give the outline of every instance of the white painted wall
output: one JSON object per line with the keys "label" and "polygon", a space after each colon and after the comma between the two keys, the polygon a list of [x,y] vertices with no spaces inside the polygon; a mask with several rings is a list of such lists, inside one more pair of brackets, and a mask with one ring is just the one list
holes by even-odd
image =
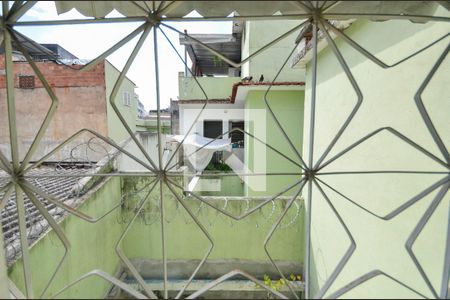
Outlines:
{"label": "white painted wall", "polygon": [[[184,134],[188,133],[189,129],[199,114],[199,117],[190,133],[196,133],[203,136],[203,121],[208,120],[222,120],[223,124],[223,132],[227,132],[229,129],[229,121],[235,121],[244,120],[244,111],[242,107],[234,104],[208,104],[206,108],[201,112],[203,105],[199,104],[179,104],[180,120],[180,134]],[[223,138],[229,138],[228,133]]]}

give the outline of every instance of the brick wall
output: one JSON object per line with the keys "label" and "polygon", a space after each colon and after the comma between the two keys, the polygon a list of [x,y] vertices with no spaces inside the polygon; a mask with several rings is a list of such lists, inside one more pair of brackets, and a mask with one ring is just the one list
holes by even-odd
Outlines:
{"label": "brick wall", "polygon": [[[98,86],[105,86],[105,71],[104,62],[100,63],[90,71],[79,71],[80,65],[73,65],[70,67],[52,62],[48,61],[46,62],[36,62],[36,64],[51,86],[58,87],[75,87]],[[19,75],[35,75],[30,65],[26,62],[14,62],[14,77],[15,87],[19,87]],[[5,64],[4,55],[0,55],[0,70],[2,75],[0,75],[0,88],[5,88],[6,84],[6,77],[4,74]],[[36,78],[35,83],[37,88],[42,87],[42,83]]]}
{"label": "brick wall", "polygon": [[[81,71],[51,62],[37,62],[38,67],[48,81],[59,100],[59,105],[34,159],[38,159],[76,132],[84,128],[89,128],[105,136],[108,134],[106,108],[105,73],[104,62],[89,71]],[[51,104],[51,100],[39,79],[35,76],[35,89],[19,89],[19,75],[35,75],[30,65],[24,62],[14,62],[15,100],[17,119],[17,127],[19,138],[19,153],[22,158],[31,144]],[[0,148],[9,158],[9,133],[6,96],[6,77],[4,71],[4,56],[0,55]],[[56,160],[64,159],[74,146],[87,140],[89,136],[84,136],[68,146],[52,159]],[[79,66],[72,66],[78,69]]]}

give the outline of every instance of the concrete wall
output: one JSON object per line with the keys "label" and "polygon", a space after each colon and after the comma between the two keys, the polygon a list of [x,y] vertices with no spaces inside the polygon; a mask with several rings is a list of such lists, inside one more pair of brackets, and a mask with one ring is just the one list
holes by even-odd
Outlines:
{"label": "concrete wall", "polygon": [[[82,72],[51,62],[36,62],[39,68],[50,84],[59,100],[59,105],[47,131],[33,159],[38,159],[51,150],[80,129],[87,128],[94,130],[103,135],[107,135],[104,71],[104,65],[100,64],[90,71]],[[20,157],[24,157],[41,125],[51,104],[50,98],[37,77],[35,77],[35,89],[19,89],[19,75],[34,75],[29,63],[19,62],[14,62],[15,99],[19,150]],[[7,109],[4,68],[4,56],[0,56],[0,69],[4,71],[0,78],[0,148],[6,156],[10,157],[9,131]],[[67,147],[52,159],[57,160],[68,157],[68,151],[83,140],[79,139]]]}
{"label": "concrete wall", "polygon": [[[60,224],[71,245],[71,249],[61,269],[44,297],[50,297],[55,294],[68,284],[74,281],[86,273],[95,269],[100,269],[114,276],[120,269],[119,259],[115,252],[114,248],[122,230],[122,224],[117,222],[118,209],[94,225],[74,216],[70,216],[64,219]],[[50,232],[35,243],[30,250],[31,272],[34,290],[34,296],[37,298],[43,290],[57,266],[64,253],[64,249],[54,231]],[[119,177],[107,179],[107,182],[99,188],[86,196],[87,200],[78,208],[82,212],[93,217],[98,217],[104,214],[120,202],[121,189]],[[58,296],[58,298],[104,298],[111,284],[98,277],[90,277],[74,286]],[[24,292],[24,285],[22,261],[18,260],[8,271],[10,279],[14,281],[19,288]]]}
{"label": "concrete wall", "polygon": [[[249,91],[246,102],[245,130],[249,132],[266,143],[281,152],[292,160],[298,163],[300,162],[297,156],[286,140],[267,109],[264,100],[265,91]],[[268,93],[268,102],[278,120],[281,124],[286,133],[299,153],[302,153],[304,91],[272,91]],[[255,173],[276,173],[295,172],[300,173],[301,169],[293,163],[250,136],[246,135],[245,138],[246,149],[245,158],[246,164],[251,171]],[[287,175],[275,175],[273,176],[260,176],[250,177],[246,190],[246,195],[273,195],[299,180],[299,176]],[[296,190],[292,190],[286,194],[289,195]]]}
{"label": "concrete wall", "polygon": [[[120,142],[130,137],[129,134],[110,104],[110,96],[120,72],[112,65],[106,60],[105,67],[106,95],[107,113],[108,136],[117,142]],[[132,132],[136,132],[136,124],[138,116],[138,100],[136,99],[134,90],[136,86],[132,81],[127,78],[125,78],[117,94],[117,98],[115,99],[115,103],[126,123],[131,128]],[[131,106],[124,105],[123,96],[125,92],[129,93],[131,98]]]}
{"label": "concrete wall", "polygon": [[[271,215],[272,207],[270,203],[264,207],[263,211],[258,211],[245,219],[237,222],[220,214],[216,211],[203,204],[199,210],[200,203],[198,200],[191,198],[184,201],[210,234],[215,244],[214,249],[209,258],[211,260],[249,260],[255,262],[268,260],[263,247],[264,240],[281,208],[284,203],[276,202],[275,211]],[[166,218],[165,222],[167,258],[171,260],[200,260],[209,248],[209,242],[181,205],[176,200],[169,190],[165,188],[164,195]],[[124,249],[130,259],[143,261],[158,260],[162,259],[161,240],[161,232],[159,214],[159,184],[150,195],[150,200],[142,214],[136,221],[124,241]],[[276,231],[268,247],[273,259],[301,263],[303,251],[303,209],[299,206],[299,214],[290,226],[285,227],[297,214],[296,210],[290,211],[281,229]],[[229,200],[226,210],[236,215],[242,213],[248,207],[253,207],[260,202],[251,201]],[[124,181],[124,188],[128,191],[136,190],[144,186],[149,181],[144,179],[131,178]],[[128,219],[133,212],[134,204],[140,198],[133,196],[128,198],[123,210],[123,218]],[[225,201],[217,200],[211,200],[213,205],[223,208]],[[140,193],[141,197],[148,193],[148,188]],[[181,271],[183,272],[192,272],[194,268]],[[178,195],[182,196],[181,192],[175,188]],[[161,272],[159,278],[163,278]]]}
{"label": "concrete wall", "polygon": [[[251,75],[256,82],[262,73],[264,76],[264,81],[272,81],[284,62],[295,47],[295,40],[300,30],[297,31],[287,37],[253,58],[248,62],[244,64],[241,70],[243,77]],[[301,23],[298,21],[273,20],[271,21],[247,21],[245,26],[242,50],[242,59],[244,59],[273,40]],[[304,70],[297,70],[290,67],[291,58],[288,63],[277,78],[277,82],[288,81],[304,81]]]}
{"label": "concrete wall", "polygon": [[[338,46],[351,69],[364,96],[362,105],[355,117],[330,154],[329,158],[364,136],[381,127],[391,126],[438,157],[443,159],[420,115],[414,100],[415,93],[449,42],[448,38],[409,60],[391,69],[383,69],[368,60],[340,40],[336,40]],[[428,297],[433,297],[405,249],[405,242],[436,194],[436,189],[406,211],[389,221],[380,220],[360,209],[329,189],[323,188],[347,225],[357,244],[356,251],[325,296],[371,270],[380,269]],[[372,212],[381,215],[386,215],[426,188],[444,177],[444,175],[377,174],[373,175],[339,175],[319,176],[324,181]],[[319,158],[356,103],[356,96],[336,58],[328,46],[318,57],[318,80],[315,121],[314,159]],[[415,24],[408,21],[394,21],[378,22],[358,21],[346,30],[347,34],[360,43],[379,58],[391,64],[396,62],[436,39],[448,33],[448,24],[439,23]],[[389,170],[449,171],[386,130],[382,131],[322,170],[323,172]],[[322,287],[349,246],[349,240],[343,229],[320,193],[314,188],[312,212],[312,296]],[[414,245],[413,250],[435,289],[439,292],[442,278],[444,249],[450,199],[448,192]],[[444,100],[450,93],[450,66],[448,56],[423,94],[424,104],[448,150],[450,145],[450,131],[449,122],[450,102]],[[417,295],[384,276],[378,276],[350,292],[344,297],[404,298],[417,297]],[[308,142],[311,86],[311,65],[308,63],[305,108],[305,146]],[[303,153],[308,157],[307,146]]]}
{"label": "concrete wall", "polygon": [[200,84],[209,99],[227,99],[231,97],[233,84],[241,81],[240,77],[194,77],[196,78],[190,77],[179,76],[178,81],[178,85],[179,91],[178,96],[180,100],[198,99],[201,100],[206,99],[206,98],[199,85]]}

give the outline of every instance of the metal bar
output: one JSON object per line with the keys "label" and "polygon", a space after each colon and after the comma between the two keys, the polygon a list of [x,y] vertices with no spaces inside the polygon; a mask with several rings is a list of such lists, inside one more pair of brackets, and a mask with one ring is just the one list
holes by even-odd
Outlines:
{"label": "metal bar", "polygon": [[277,271],[285,281],[294,298],[299,299],[299,297],[296,293],[294,289],[289,281],[285,276],[281,270],[277,265],[274,260],[271,256],[267,247],[269,242],[271,239],[275,231],[279,226],[281,222],[294,202],[297,198],[297,197],[302,191],[307,181],[303,181],[299,186],[297,190],[288,202],[285,207],[283,211],[279,216],[277,220],[273,225],[271,229],[265,239],[263,244],[264,250],[270,261]]}
{"label": "metal bar", "polygon": [[306,212],[304,221],[305,233],[305,251],[304,264],[305,266],[303,271],[303,275],[305,282],[305,299],[310,299],[310,287],[309,283],[310,273],[310,259],[311,237],[311,231],[312,209],[312,181],[308,179],[308,185],[307,208]]}
{"label": "metal bar", "polygon": [[6,191],[3,195],[1,200],[0,201],[0,211],[2,211],[4,207],[5,207],[8,202],[9,199],[11,195],[14,191],[15,185],[11,182],[4,187],[7,187]]}
{"label": "metal bar", "polygon": [[387,221],[392,219],[423,198],[447,182],[450,178],[449,176],[444,178],[433,184],[410,199],[391,212],[385,215],[386,216],[381,216],[372,212],[368,209],[359,204],[355,201],[345,195],[324,181],[317,177],[316,178],[317,180],[342,197],[354,205],[365,211],[375,217],[379,219]]}
{"label": "metal bar", "polygon": [[328,11],[332,8],[337,5],[341,2],[343,1],[331,1],[334,3],[332,3],[326,7],[324,6],[326,2],[327,2],[329,1],[324,1],[324,2],[321,8],[323,14],[324,13]]}
{"label": "metal bar", "polygon": [[[192,192],[188,192],[188,194],[205,204],[212,208],[233,219],[234,220],[238,221],[244,218],[253,213],[264,206],[268,203],[290,190],[305,180],[303,177],[302,179],[287,187],[273,196],[267,199],[253,208],[242,214],[238,216],[231,214],[225,210],[221,208],[215,206],[210,203],[202,197]],[[166,180],[176,187],[182,191],[184,191],[184,188],[169,178],[166,178]]]}
{"label": "metal bar", "polygon": [[155,178],[151,182],[138,192],[140,192],[145,188],[152,185],[146,195],[142,200],[140,204],[138,205],[134,215],[130,221],[125,228],[118,241],[115,247],[115,251],[119,257],[126,266],[133,276],[137,281],[149,298],[156,299],[158,298],[153,292],[147,285],[145,281],[142,277],[139,272],[127,257],[123,251],[121,247],[122,242],[142,210],[145,205],[148,201],[150,195],[158,182]]}
{"label": "metal bar", "polygon": [[450,154],[435,127],[423,103],[421,96],[423,92],[446,57],[450,50],[450,42],[446,48],[440,56],[436,63],[435,63],[416,93],[414,97],[416,104],[423,119],[434,141],[447,162],[449,168],[450,166]]}
{"label": "metal bar", "polygon": [[[157,127],[158,149],[159,170],[163,172],[163,164],[162,160],[163,158],[162,154],[163,148],[161,134],[162,136],[161,127],[160,102],[160,93],[159,70],[158,50],[157,35],[157,25],[153,31],[154,59],[155,69],[156,91],[157,117]],[[163,277],[164,299],[168,299],[168,293],[167,284],[168,280],[167,263],[166,242],[165,219],[165,204],[163,190],[163,178],[159,177],[160,208],[161,224],[162,253],[163,265]],[[160,176],[164,176],[162,173]]]}
{"label": "metal bar", "polygon": [[399,14],[394,14],[360,13],[322,13],[322,17],[326,19],[338,19],[336,20],[345,19],[359,19],[370,18],[368,19],[375,18],[379,19],[382,18],[386,18],[386,20],[409,20],[414,19],[414,21],[421,22],[433,21],[442,22],[450,22],[450,17],[431,16],[423,15]]}
{"label": "metal bar", "polygon": [[56,111],[59,102],[57,97],[53,91],[50,85],[41,72],[27,51],[16,36],[14,31],[12,31],[11,34],[15,41],[17,46],[22,53],[25,57],[28,62],[36,75],[39,79],[44,87],[51,100],[51,104],[41,125],[32,143],[25,156],[19,169],[19,172],[22,173],[27,166],[32,156],[35,152],[41,141]]}
{"label": "metal bar", "polygon": [[[312,50],[312,67],[311,90],[311,99],[310,112],[309,135],[309,159],[308,168],[313,169],[314,144],[315,122],[315,105],[316,99],[317,77],[317,36],[318,32],[317,23],[318,19],[315,19],[313,23],[313,27]],[[308,294],[305,296],[308,298]]]}
{"label": "metal bar", "polygon": [[164,284],[163,282],[164,294],[164,299],[168,299],[168,294],[167,283],[168,279],[167,264],[166,242],[165,221],[165,213],[163,189],[163,183],[161,178],[159,181],[160,185],[159,189],[160,195],[160,213],[161,229],[162,249],[163,271],[163,276]]}
{"label": "metal bar", "polygon": [[[18,172],[20,165],[19,151],[18,144],[18,138],[16,122],[16,112],[14,94],[14,75],[12,57],[12,43],[11,36],[7,28],[5,26],[3,29],[5,56],[6,87],[7,100],[8,116],[10,138],[11,152],[12,165],[14,172]],[[6,8],[8,5],[7,1],[2,2],[3,6],[3,13],[5,13]]]}
{"label": "metal bar", "polygon": [[186,283],[183,287],[177,294],[174,299],[180,299],[183,295],[185,291],[191,283],[200,269],[204,264],[208,258],[214,247],[214,242],[212,238],[206,229],[200,222],[192,211],[175,191],[170,183],[166,182],[166,184],[169,189],[178,201],[183,207],[187,212],[209,241],[210,246],[201,260],[191,275]]}
{"label": "metal bar", "polygon": [[122,153],[126,155],[147,169],[153,172],[153,169],[149,165],[138,158],[126,150],[122,147],[118,146],[112,139],[104,137],[96,132],[92,130],[88,129],[81,129],[56,147],[47,154],[40,159],[31,166],[28,167],[24,172],[24,173],[28,172],[31,168],[35,168],[39,166],[44,163],[46,159],[50,157],[59,150],[83,133],[87,132],[95,136],[116,149]]}
{"label": "metal bar", "polygon": [[408,144],[428,157],[444,167],[444,168],[448,169],[448,165],[437,157],[422,147],[391,127],[381,127],[358,140],[354,143],[323,163],[317,170],[318,171],[331,163],[337,159],[350,151],[365,141],[385,130],[404,141],[404,142]]}
{"label": "metal bar", "polygon": [[[283,69],[294,52],[297,48],[297,44],[296,43],[294,47],[285,60],[272,81],[272,82],[271,86],[270,84],[264,95],[264,101],[267,108],[270,114],[277,125],[278,128],[284,136],[290,147],[294,152],[299,159],[301,163],[301,167],[304,171],[306,167],[307,169],[307,165],[306,163],[303,159],[301,154],[300,154],[295,146],[285,131],[269,104],[267,97],[274,83]],[[304,32],[297,38],[297,41],[299,41],[303,38]],[[303,25],[306,24],[304,21]]]}
{"label": "metal bar", "polygon": [[8,281],[9,291],[12,297],[10,298],[21,299],[25,299],[27,298],[23,295],[22,291],[20,291],[16,285],[12,280],[8,278],[7,283]]}
{"label": "metal bar", "polygon": [[387,274],[380,270],[373,270],[359,277],[353,281],[329,295],[328,298],[332,299],[336,299],[353,289],[367,281],[375,277],[382,275],[394,281],[404,287],[423,298],[428,299],[426,298],[429,298],[424,295],[413,289],[407,285],[393,277]]}
{"label": "metal bar", "polygon": [[233,270],[228,273],[211,282],[201,289],[192,294],[185,298],[188,299],[195,299],[214,287],[225,281],[238,275],[242,276],[250,280],[256,284],[269,292],[282,299],[288,299],[286,296],[279,292],[272,289],[254,277],[247,273],[243,271],[239,270]]}
{"label": "metal bar", "polygon": [[318,175],[341,175],[362,174],[433,174],[437,175],[440,174],[445,175],[443,174],[448,174],[448,172],[442,171],[443,172],[433,171],[413,171],[393,170],[381,170],[377,171],[352,171],[332,172],[319,172],[315,174]]}
{"label": "metal bar", "polygon": [[48,223],[51,228],[55,231],[55,233],[65,248],[63,256],[57,266],[55,270],[51,276],[47,284],[46,284],[39,297],[40,299],[44,297],[48,289],[53,282],[56,276],[60,270],[68,255],[70,251],[70,243],[67,238],[62,228],[60,227],[40,201],[36,198],[32,192],[25,187],[23,187],[24,192],[25,192],[31,201],[34,205],[39,211]]}
{"label": "metal bar", "polygon": [[130,286],[116,278],[101,270],[93,270],[78,278],[78,279],[64,287],[51,297],[51,299],[55,299],[62,293],[71,287],[84,280],[92,276],[96,276],[101,278],[110,283],[120,288],[127,293],[134,297],[138,299],[147,299],[147,297]]}
{"label": "metal bar", "polygon": [[428,222],[434,212],[439,205],[449,189],[450,185],[450,177],[449,177],[446,184],[444,184],[423,215],[407,240],[405,244],[405,247],[408,253],[422,277],[432,294],[434,299],[438,299],[439,297],[438,293],[433,286],[429,278],[426,274],[422,266],[415,255],[412,248],[414,243]]}
{"label": "metal bar", "polygon": [[159,69],[158,51],[157,34],[157,27],[155,27],[153,31],[154,58],[155,70],[156,97],[157,111],[157,129],[158,149],[159,169],[157,170],[162,170],[163,168],[162,155],[163,149],[161,135],[162,135],[161,128],[161,123],[160,100],[160,92]]}
{"label": "metal bar", "polygon": [[[8,16],[15,12],[20,6],[22,6],[25,1],[21,1],[17,0],[16,1],[12,1],[13,3],[13,4],[10,8],[8,14],[7,14]],[[7,16],[6,20],[8,18]]]}
{"label": "metal bar", "polygon": [[306,20],[284,33],[265,45],[260,48],[243,60],[239,62],[235,62],[229,59],[218,52],[212,48],[198,40],[190,36],[185,32],[183,33],[167,25],[163,25],[177,32],[194,41],[209,51],[217,55],[225,61],[236,68],[240,67],[247,62],[264,51],[298,30],[302,28],[305,24],[309,22],[309,20]]}
{"label": "metal bar", "polygon": [[199,17],[168,17],[162,18],[162,21],[167,22],[178,22],[178,21],[182,22],[187,21],[185,22],[212,21],[247,21],[280,20],[297,20],[303,18],[309,18],[313,15],[310,13],[305,13],[303,14],[298,14],[276,15],[263,15],[241,16],[234,16],[230,17],[216,16],[197,18]]}
{"label": "metal bar", "polygon": [[[300,168],[304,169],[301,164],[300,164],[293,160],[283,153],[272,146],[266,143],[252,134],[246,131],[239,128],[235,128],[233,129],[225,132],[213,139],[209,142],[205,144],[191,153],[185,156],[188,158],[196,153],[208,145],[216,140],[221,138],[226,135],[237,131],[249,136],[255,140],[256,140],[275,152],[279,155],[286,159]],[[167,170],[171,170],[177,166],[175,165],[171,167]]]}
{"label": "metal bar", "polygon": [[118,49],[127,43],[143,31],[147,24],[143,24],[140,26],[125,37],[118,42],[113,46],[85,65],[79,70],[83,71],[87,71],[90,70],[101,61],[102,61],[107,57],[113,53]]}
{"label": "metal bar", "polygon": [[345,231],[347,235],[350,240],[350,245],[347,249],[345,253],[339,261],[338,265],[336,266],[331,274],[325,282],[314,298],[323,298],[324,296],[332,285],[353,254],[356,248],[356,244],[354,239],[344,221],[337,210],[329,199],[326,194],[314,178],[314,183],[324,198],[326,202],[331,209],[341,225]]}
{"label": "metal bar", "polygon": [[293,1],[293,4],[308,12],[308,13],[312,13],[313,9],[314,11],[314,7],[311,2],[312,1]]}
{"label": "metal bar", "polygon": [[230,65],[236,68],[240,67],[239,66],[239,63],[237,63],[231,60],[222,54],[211,47],[203,43],[197,39],[171,26],[164,23],[159,24],[170,29],[173,31],[177,32],[179,34],[184,36],[193,41],[197,43],[221,59],[226,62]]}
{"label": "metal bar", "polygon": [[[169,11],[170,11],[182,2],[179,1],[170,1],[170,3],[163,7],[161,3],[159,10],[158,8],[158,14],[159,16],[163,16],[163,14],[168,12]],[[162,1],[165,2],[167,1]]]}
{"label": "metal bar", "polygon": [[356,114],[359,109],[361,105],[363,100],[363,96],[361,91],[351,71],[341,53],[326,29],[323,20],[319,18],[319,27],[325,34],[326,39],[332,50],[339,62],[347,77],[351,84],[353,89],[357,96],[357,101],[350,114],[340,128],[324,152],[314,166],[314,169],[317,169],[336,144]]}
{"label": "metal bar", "polygon": [[121,23],[138,22],[147,21],[146,15],[141,17],[135,17],[113,18],[91,19],[83,19],[61,20],[53,20],[31,21],[19,21],[7,23],[14,26],[39,26],[62,25],[74,25],[85,24],[108,23]]}
{"label": "metal bar", "polygon": [[16,10],[11,12],[13,13],[11,14],[9,14],[7,18],[7,22],[12,21],[12,22],[16,21],[22,17],[25,13],[37,3],[37,1],[27,1]]}
{"label": "metal bar", "polygon": [[[3,233],[2,226],[0,226],[0,298],[5,299],[9,299],[10,295],[8,286],[8,282],[9,276],[8,278],[7,269],[8,271],[5,255],[4,246]],[[0,213],[0,224],[2,224],[2,217]]]}
{"label": "metal bar", "polygon": [[288,31],[279,36],[267,44],[261,47],[239,63],[240,67],[241,66],[245,63],[250,60],[255,56],[256,56],[264,51],[268,48],[276,44],[288,36],[300,29],[307,23],[310,21],[306,20],[294,27]]}
{"label": "metal bar", "polygon": [[153,26],[152,24],[147,24],[144,30],[135,47],[130,55],[124,67],[116,81],[112,91],[110,95],[109,101],[113,109],[128,133],[132,139],[152,166],[151,171],[155,171],[158,168],[142,145],[137,139],[134,134],[134,133],[128,125],[125,119],[122,115],[115,102],[117,98],[117,94],[127,73],[148,35],[150,31]]}
{"label": "metal bar", "polygon": [[8,160],[0,150],[0,168],[7,172],[7,173],[11,173],[12,172],[11,165]]}
{"label": "metal bar", "polygon": [[336,27],[328,21],[326,21],[325,26],[332,30],[335,34],[343,39],[347,43],[356,50],[376,64],[383,68],[389,68],[394,67],[406,61],[424,51],[432,46],[448,37],[450,33],[448,33],[430,43],[404,58],[392,64],[387,64],[379,59],[359,44],[352,39],[341,30]]}
{"label": "metal bar", "polygon": [[[131,3],[132,4],[138,8],[140,10],[146,15],[147,15],[151,12],[149,11],[148,11],[143,7],[137,3],[135,2],[137,1],[130,1]],[[145,1],[144,2],[145,4]]]}
{"label": "metal bar", "polygon": [[[160,26],[158,26],[158,27],[170,45],[184,65],[190,73],[192,77],[195,81],[197,85],[201,90],[205,98],[205,103],[202,107],[191,125],[185,135],[182,141],[177,146],[175,150],[170,157],[164,168],[165,172],[166,171],[176,154],[178,152],[185,140],[196,124],[196,123],[208,104],[208,97],[203,87],[199,82],[196,77],[192,72],[187,66],[187,61],[183,60],[183,59],[178,51],[166,34]],[[172,169],[171,167],[169,170]]]}
{"label": "metal bar", "polygon": [[22,255],[23,269],[23,273],[25,285],[25,289],[27,298],[34,298],[34,297],[31,268],[30,263],[29,248],[27,235],[26,220],[26,209],[25,211],[23,192],[21,188],[18,184],[15,184],[16,192],[16,201],[18,217],[19,224],[20,240]]}
{"label": "metal bar", "polygon": [[92,217],[83,213],[74,208],[69,206],[55,197],[43,191],[31,184],[25,180],[21,181],[21,185],[27,188],[32,192],[38,195],[46,200],[51,203],[73,215],[74,215],[90,223],[96,223],[103,219],[115,210],[121,206],[120,202],[104,214],[98,217]]}
{"label": "metal bar", "polygon": [[450,283],[450,205],[449,208],[448,221],[447,232],[446,247],[444,251],[445,251],[444,268],[443,272],[441,285],[440,296],[443,299],[448,299],[450,296],[450,287],[449,289]]}

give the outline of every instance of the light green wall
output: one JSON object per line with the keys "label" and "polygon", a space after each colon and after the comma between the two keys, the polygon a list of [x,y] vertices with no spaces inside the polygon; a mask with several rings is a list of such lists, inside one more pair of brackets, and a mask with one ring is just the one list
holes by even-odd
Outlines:
{"label": "light green wall", "polygon": [[[130,136],[121,122],[116,113],[113,109],[110,103],[109,98],[116,81],[120,73],[118,70],[107,61],[105,61],[105,72],[106,94],[107,109],[108,129],[108,134],[115,142],[119,143]],[[135,84],[127,78],[125,78],[120,88],[115,101],[116,105],[121,113],[126,122],[133,132],[136,132],[137,107],[137,100],[134,95]],[[125,106],[123,100],[122,96],[125,91],[129,92],[131,96],[131,106]]]}
{"label": "light green wall", "polygon": [[[349,127],[327,157],[331,157],[360,138],[381,127],[391,126],[443,160],[421,118],[413,98],[420,85],[449,42],[448,38],[402,64],[390,69],[382,69],[338,39],[337,44],[349,66],[364,96],[362,105]],[[341,215],[355,239],[357,245],[355,253],[328,292],[333,292],[363,274],[375,269],[380,269],[429,297],[433,297],[405,250],[404,243],[435,195],[435,191],[390,221],[382,221],[361,210],[327,188],[323,188]],[[361,205],[380,215],[385,215],[443,177],[439,175],[386,174],[382,175],[330,175],[319,177]],[[318,58],[317,98],[316,103],[314,153],[315,161],[321,155],[349,114],[356,101],[356,96],[336,58],[329,47],[321,52]],[[345,31],[348,35],[388,64],[394,63],[449,32],[450,26],[444,23],[415,24],[408,21],[392,21],[380,22],[358,21]],[[383,131],[323,169],[322,172],[347,171],[398,170],[446,171],[447,170],[387,131]],[[349,245],[349,241],[343,229],[318,191],[314,188],[312,212],[312,297],[328,278]],[[443,268],[443,257],[450,198],[448,192],[413,248],[432,284],[439,291]],[[450,91],[450,64],[448,56],[423,95],[425,105],[441,137],[448,148],[450,139],[449,121],[450,101],[442,101]],[[406,298],[418,296],[381,275],[348,293],[345,297]],[[311,65],[308,63],[305,102],[305,146],[308,142],[311,86]],[[308,157],[308,147],[304,147],[304,157]]]}
{"label": "light green wall", "polygon": [[[298,157],[288,143],[266,107],[264,99],[265,91],[250,91],[247,96],[246,105],[245,130],[263,140],[269,145],[273,147],[294,161],[300,164]],[[278,120],[295,147],[299,153],[302,153],[304,102],[304,91],[296,90],[298,91],[270,91],[267,96],[268,102]],[[245,143],[246,147],[245,160],[248,167],[252,172],[261,173],[301,172],[301,168],[258,141],[245,134]],[[246,195],[273,195],[299,180],[299,176],[289,175],[276,175],[272,176],[255,176],[249,178],[249,184],[246,189]],[[266,184],[266,189],[262,191],[255,191],[254,185],[262,187]],[[288,192],[286,195],[291,195],[295,189]]]}
{"label": "light green wall", "polygon": [[[78,209],[94,218],[103,214],[121,201],[121,195],[129,195],[124,197],[125,205],[94,225],[72,216],[65,218],[60,224],[72,246],[66,262],[48,291],[47,296],[52,296],[64,286],[72,282],[84,274],[95,269],[100,269],[114,276],[120,269],[120,262],[114,248],[121,234],[135,212],[135,205],[149,190],[145,190],[136,195],[132,192],[148,183],[148,178],[136,178],[122,179],[115,177],[110,179],[90,196]],[[264,241],[272,226],[272,223],[285,205],[285,200],[278,200],[274,210],[271,203],[239,222],[234,221],[205,206],[199,211],[200,201],[193,199],[186,199],[187,204],[206,228],[214,241],[215,247],[209,259],[236,259],[262,261],[269,260],[263,248]],[[209,243],[189,216],[166,187],[164,192],[166,219],[166,240],[167,258],[171,260],[190,259],[201,259],[209,247]],[[159,213],[159,184],[150,195],[150,200],[143,213],[139,216],[124,240],[122,248],[129,259],[162,259]],[[269,243],[268,248],[274,260],[293,261],[301,264],[303,260],[303,204],[298,201],[298,206],[294,205]],[[30,249],[31,264],[35,296],[39,295],[50,277],[63,253],[63,247],[52,230]],[[58,298],[102,298],[112,285],[96,277],[90,277],[61,294]],[[260,201],[236,201],[228,201],[227,210],[235,215],[242,214],[244,210],[256,206]],[[23,291],[22,263],[19,259],[8,271],[10,277]],[[211,201],[216,207],[224,208],[224,201]],[[252,245],[252,247],[236,247],[236,245]]]}
{"label": "light green wall", "polygon": [[[118,210],[96,223],[92,224],[72,215],[64,219],[60,224],[71,245],[71,249],[64,264],[47,292],[46,297],[50,297],[67,285],[93,269],[100,269],[114,276],[119,270],[119,259],[115,253],[114,248],[122,227],[117,221]],[[64,248],[53,230],[36,242],[30,250],[31,273],[32,277],[35,297],[39,296],[55,270],[64,252]],[[115,177],[110,179],[90,196],[78,209],[82,212],[93,217],[98,217],[105,213],[120,202],[120,178]],[[111,285],[102,279],[95,277],[90,277],[67,290],[57,298],[103,298]],[[23,292],[24,288],[22,261],[18,260],[8,271],[10,277]]]}
{"label": "light green wall", "polygon": [[[231,176],[222,176],[202,176],[195,187],[193,191],[198,191],[200,195],[217,196],[244,196],[244,183],[239,176],[235,175]],[[221,190],[207,190],[212,186],[214,187],[219,186]]]}
{"label": "light green wall", "polygon": [[[269,260],[263,249],[264,240],[269,231],[276,216],[280,211],[281,203],[278,203],[276,210],[271,217],[272,206],[270,203],[263,208],[263,214],[259,211],[240,221],[235,221],[204,205],[200,212],[198,209],[201,202],[195,199],[189,199],[185,201],[190,208],[212,237],[216,246],[208,259],[220,259]],[[165,225],[166,235],[167,258],[171,260],[194,259],[201,259],[208,249],[209,242],[181,205],[177,205],[174,196],[166,189],[164,193],[166,216],[166,221]],[[130,259],[162,259],[159,211],[156,205],[159,205],[159,191],[157,187],[151,194],[151,203],[147,205],[144,215],[147,223],[155,222],[150,225],[145,224],[144,218],[138,218],[124,241],[124,249]],[[276,231],[268,247],[275,260],[292,260],[298,262],[302,262],[303,247],[303,211],[300,207],[300,214],[294,225]],[[246,201],[234,200],[228,202],[227,211],[237,215],[243,213],[247,205]],[[133,186],[140,187],[146,182],[133,180],[125,182],[125,186]],[[285,225],[295,216],[297,210],[293,209],[287,214]],[[224,201],[215,201],[211,203],[219,208],[224,208]],[[123,210],[125,219],[129,218],[130,212]],[[255,200],[248,203],[249,207],[256,206]],[[271,215],[270,222],[265,218]]]}
{"label": "light green wall", "polygon": [[[241,71],[243,77],[251,75],[256,82],[262,73],[264,76],[264,81],[271,82],[295,46],[295,41],[300,29],[270,47],[250,60],[249,62],[244,64]],[[300,24],[301,21],[281,20],[274,20],[270,21],[247,21],[246,23],[242,48],[242,60],[291,29]],[[285,81],[304,81],[304,70],[292,69],[290,65],[291,57],[285,67],[279,75],[276,81],[280,82]]]}
{"label": "light green wall", "polygon": [[[155,118],[153,119],[137,119],[136,122],[136,130],[142,132],[142,131],[149,132],[157,132],[157,119]],[[162,129],[162,133],[170,133],[171,131],[171,121],[169,120],[161,120]]]}
{"label": "light green wall", "polygon": [[198,84],[200,84],[209,99],[226,99],[231,97],[233,85],[241,80],[240,77],[194,77],[196,78],[190,77],[179,76],[178,81],[179,93],[179,100],[185,100],[194,99],[199,100],[206,99],[204,94]]}

